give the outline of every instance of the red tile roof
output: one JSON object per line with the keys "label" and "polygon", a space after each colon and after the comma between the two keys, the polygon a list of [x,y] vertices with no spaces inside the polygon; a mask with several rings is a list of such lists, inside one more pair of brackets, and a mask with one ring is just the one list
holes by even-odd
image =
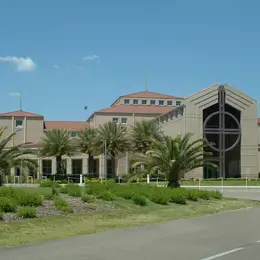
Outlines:
{"label": "red tile roof", "polygon": [[100,110],[94,113],[123,113],[150,114],[163,114],[168,112],[174,109],[174,107],[160,106],[151,106],[125,105],[117,105],[119,106],[114,106]]}
{"label": "red tile roof", "polygon": [[43,116],[38,114],[30,113],[32,112],[27,112],[20,110],[18,111],[11,112],[5,113],[0,113],[0,117],[28,117],[39,118],[43,118]]}
{"label": "red tile roof", "polygon": [[140,92],[124,95],[120,97],[135,98],[151,98],[168,99],[183,99],[183,98],[170,95],[162,94],[154,92],[147,91],[144,91]]}
{"label": "red tile roof", "polygon": [[89,126],[88,122],[82,121],[44,121],[45,125],[45,130],[58,129],[66,129],[72,131],[79,131],[84,129]]}

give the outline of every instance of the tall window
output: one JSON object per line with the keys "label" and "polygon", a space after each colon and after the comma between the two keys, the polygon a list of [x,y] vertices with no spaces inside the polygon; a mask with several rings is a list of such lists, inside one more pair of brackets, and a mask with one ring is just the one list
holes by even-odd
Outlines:
{"label": "tall window", "polygon": [[138,99],[134,99],[133,102],[134,105],[137,105],[138,103]]}
{"label": "tall window", "polygon": [[180,106],[181,105],[181,101],[176,101],[176,106]]}
{"label": "tall window", "polygon": [[155,103],[155,100],[150,100],[150,105],[155,105],[156,101]]}
{"label": "tall window", "polygon": [[124,104],[130,104],[130,100],[129,99],[125,99],[124,102]]}
{"label": "tall window", "polygon": [[52,160],[42,160],[42,173],[45,174],[52,174]]}
{"label": "tall window", "polygon": [[159,105],[162,105],[160,106],[164,105],[164,100],[159,100]]}
{"label": "tall window", "polygon": [[121,118],[121,123],[123,124],[127,124],[127,118]]}
{"label": "tall window", "polygon": [[167,105],[170,106],[172,106],[173,102],[171,101],[167,101]]}
{"label": "tall window", "polygon": [[83,162],[82,164],[82,159],[73,159],[72,162],[72,174],[82,174],[82,168]]}
{"label": "tall window", "polygon": [[142,100],[142,105],[146,105],[147,104],[147,100]]}
{"label": "tall window", "polygon": [[119,118],[114,118],[111,120],[115,123],[119,123]]}
{"label": "tall window", "polygon": [[23,121],[21,120],[16,120],[16,128],[22,128],[23,126]]}

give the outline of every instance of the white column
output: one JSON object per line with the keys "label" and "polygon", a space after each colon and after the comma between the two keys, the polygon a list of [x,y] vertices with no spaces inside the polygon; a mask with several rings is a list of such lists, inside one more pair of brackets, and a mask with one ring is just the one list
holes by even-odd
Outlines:
{"label": "white column", "polygon": [[28,142],[27,141],[27,119],[25,116],[24,121],[24,130],[23,128],[24,132],[24,143]]}
{"label": "white column", "polygon": [[[12,117],[12,133],[14,133],[14,117]],[[12,141],[12,146],[14,146],[14,140],[15,136],[13,136]]]}
{"label": "white column", "polygon": [[52,161],[52,174],[56,174],[57,172],[56,173],[57,170],[56,165],[57,167],[56,161],[56,157],[52,157],[51,159]]}
{"label": "white column", "polygon": [[88,155],[84,155],[82,158],[82,168],[83,166],[82,173],[84,174],[88,174],[89,173],[88,170]]}
{"label": "white column", "polygon": [[15,168],[13,166],[10,171],[11,176],[14,176],[15,174]]}
{"label": "white column", "polygon": [[37,177],[39,180],[40,176],[42,176],[42,161],[39,157],[38,160],[38,166]]}
{"label": "white column", "polygon": [[67,174],[72,174],[72,159],[69,157],[67,160]]}
{"label": "white column", "polygon": [[99,157],[99,176],[100,180],[102,177],[103,179],[106,178],[104,163],[105,158],[104,154],[101,154]]}

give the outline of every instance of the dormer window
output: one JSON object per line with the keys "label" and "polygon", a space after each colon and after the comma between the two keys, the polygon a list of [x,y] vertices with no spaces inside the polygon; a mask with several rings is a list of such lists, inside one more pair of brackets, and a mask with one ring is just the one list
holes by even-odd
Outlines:
{"label": "dormer window", "polygon": [[128,104],[126,105],[130,104],[130,99],[125,99],[124,102],[124,104]]}
{"label": "dormer window", "polygon": [[16,128],[19,129],[23,128],[23,120],[16,120]]}
{"label": "dormer window", "polygon": [[162,106],[164,105],[164,100],[159,100],[159,105]]}
{"label": "dormer window", "polygon": [[155,100],[150,100],[150,105],[155,105],[156,101],[155,103]]}
{"label": "dormer window", "polygon": [[142,100],[142,105],[146,105],[147,104],[147,100]]}
{"label": "dormer window", "polygon": [[181,101],[176,101],[176,106],[180,106],[181,105]]}
{"label": "dormer window", "polygon": [[173,102],[171,101],[167,101],[167,105],[169,106],[172,106],[173,104]]}
{"label": "dormer window", "polygon": [[138,99],[134,99],[133,102],[134,105],[138,105]]}

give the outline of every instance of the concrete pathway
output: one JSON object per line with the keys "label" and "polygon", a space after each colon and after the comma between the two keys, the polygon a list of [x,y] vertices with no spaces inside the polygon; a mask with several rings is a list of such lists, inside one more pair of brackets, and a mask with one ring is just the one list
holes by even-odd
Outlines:
{"label": "concrete pathway", "polygon": [[240,210],[197,218],[186,220],[179,220],[166,223],[116,230],[100,233],[38,244],[8,249],[0,249],[0,259],[7,260],[48,260],[52,259],[59,260],[114,260],[116,259],[125,260],[209,260],[217,259],[224,260],[243,260],[247,259],[254,260],[259,260],[260,252],[260,228],[259,224],[260,214],[260,207]]}

